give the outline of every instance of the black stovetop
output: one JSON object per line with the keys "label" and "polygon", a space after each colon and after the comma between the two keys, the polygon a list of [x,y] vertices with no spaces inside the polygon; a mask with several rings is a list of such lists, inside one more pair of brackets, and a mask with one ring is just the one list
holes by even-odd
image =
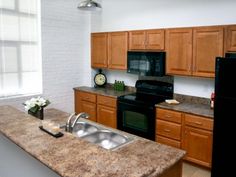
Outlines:
{"label": "black stovetop", "polygon": [[136,83],[135,88],[136,86],[137,92],[135,93],[126,95],[118,97],[118,102],[123,102],[138,105],[148,105],[153,106],[158,103],[165,101],[165,99],[169,99],[173,98],[173,84],[168,83],[164,82],[149,80],[138,80]]}

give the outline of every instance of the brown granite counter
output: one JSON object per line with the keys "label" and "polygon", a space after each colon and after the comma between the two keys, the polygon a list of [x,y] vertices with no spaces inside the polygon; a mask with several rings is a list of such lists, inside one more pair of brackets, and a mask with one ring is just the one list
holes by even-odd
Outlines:
{"label": "brown granite counter", "polygon": [[[111,177],[134,177],[155,176],[159,176],[167,171],[171,167],[181,160],[185,153],[184,151],[141,138],[139,138],[128,144],[114,151],[107,150],[76,137],[69,133],[65,132],[63,137],[57,138],[50,136],[38,128],[40,120],[33,117],[10,106],[0,106],[0,132],[11,140],[20,147],[63,177]],[[68,114],[55,109],[45,109],[45,119],[50,119],[59,123],[65,123],[65,121],[69,115]]]}
{"label": "brown granite counter", "polygon": [[160,103],[155,106],[158,107],[182,112],[187,113],[193,114],[201,116],[205,116],[205,117],[213,119],[213,109],[210,108],[210,99],[198,97],[175,94],[174,93],[174,98],[181,103],[177,105],[172,105],[165,102]]}
{"label": "brown granite counter", "polygon": [[96,88],[92,87],[80,86],[82,87],[78,87],[74,88],[74,90],[78,90],[82,91],[89,92],[101,95],[115,97],[116,99],[116,97],[132,93],[135,91],[131,89],[127,89],[124,91],[117,91],[112,88]]}

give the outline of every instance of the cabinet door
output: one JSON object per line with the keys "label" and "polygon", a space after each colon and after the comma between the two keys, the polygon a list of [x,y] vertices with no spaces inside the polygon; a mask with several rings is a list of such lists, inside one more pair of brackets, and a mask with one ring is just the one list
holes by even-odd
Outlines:
{"label": "cabinet door", "polygon": [[97,108],[97,122],[102,124],[113,128],[117,128],[117,124],[116,109],[114,108],[109,107],[100,105],[98,105]]}
{"label": "cabinet door", "polygon": [[75,108],[74,108],[76,113],[82,112],[81,111],[82,107],[81,109],[81,104],[82,100],[80,95],[80,91],[76,90],[74,92],[74,98]]}
{"label": "cabinet door", "polygon": [[146,39],[145,35],[145,31],[144,30],[142,31],[133,31],[129,32],[129,50],[144,49],[145,49],[145,39]]}
{"label": "cabinet door", "polygon": [[226,26],[226,40],[225,38],[226,42],[226,52],[235,52],[236,50],[236,25],[232,25],[234,26]]}
{"label": "cabinet door", "polygon": [[166,67],[166,71],[168,74],[181,75],[191,75],[191,71],[192,53],[192,29],[185,28],[181,28],[179,29],[170,29],[166,30],[166,48],[166,63],[167,61]]}
{"label": "cabinet door", "polygon": [[89,120],[95,121],[96,123],[96,105],[95,103],[91,103],[86,101],[81,101],[81,110],[78,112],[85,112],[89,114]]}
{"label": "cabinet door", "polygon": [[128,42],[128,32],[111,32],[113,33],[108,33],[108,68],[111,69],[123,69],[123,70],[127,69],[127,60]]}
{"label": "cabinet door", "polygon": [[196,28],[194,29],[193,40],[194,41],[193,46],[193,75],[195,76],[210,77],[214,77],[215,75],[215,58],[218,56],[223,56],[224,49],[223,46],[223,34],[224,28],[222,27],[202,27],[200,28]]}
{"label": "cabinet door", "polygon": [[158,50],[164,50],[164,30],[147,30],[146,33],[146,49],[155,50],[155,49]]}
{"label": "cabinet door", "polygon": [[107,58],[108,60],[107,53],[107,33],[94,33],[92,34],[91,35],[91,66],[95,68],[107,68]]}
{"label": "cabinet door", "polygon": [[183,146],[182,148],[187,152],[186,156],[186,160],[208,167],[211,167],[212,147],[212,133],[211,131],[207,131],[195,128],[188,127],[186,126],[185,128],[183,142]]}

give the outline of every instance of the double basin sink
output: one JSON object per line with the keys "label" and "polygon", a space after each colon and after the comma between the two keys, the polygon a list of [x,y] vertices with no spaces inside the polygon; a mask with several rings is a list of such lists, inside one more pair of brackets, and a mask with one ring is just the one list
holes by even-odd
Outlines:
{"label": "double basin sink", "polygon": [[74,135],[79,138],[81,138],[85,140],[98,145],[106,149],[113,150],[117,149],[119,147],[124,145],[133,140],[133,137],[124,135],[121,134],[108,129],[103,128],[94,124],[82,121],[78,121],[73,128],[72,133]]}

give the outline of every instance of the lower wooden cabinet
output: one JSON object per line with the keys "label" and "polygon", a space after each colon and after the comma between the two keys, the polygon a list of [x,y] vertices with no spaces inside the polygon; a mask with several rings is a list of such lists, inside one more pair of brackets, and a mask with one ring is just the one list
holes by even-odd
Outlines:
{"label": "lower wooden cabinet", "polygon": [[117,113],[116,104],[116,98],[111,97],[107,96],[98,95],[94,93],[85,92],[83,91],[75,90],[75,111],[76,113],[85,112],[89,114],[89,119],[91,120],[102,124],[113,128],[117,128],[117,116],[116,111]]}
{"label": "lower wooden cabinet", "polygon": [[97,121],[96,110],[96,105],[97,104],[84,101],[81,101],[81,110],[77,112],[85,112],[89,114],[89,119],[96,122]]}
{"label": "lower wooden cabinet", "polygon": [[211,167],[212,151],[213,131],[213,120],[208,118],[205,118],[201,116],[198,116],[189,114],[185,114],[184,123],[184,125],[182,149],[186,150],[187,154],[186,153],[185,159],[192,162],[208,167]]}
{"label": "lower wooden cabinet", "polygon": [[182,148],[187,152],[185,159],[190,161],[207,167],[211,167],[212,149],[212,132],[195,128],[190,127],[186,126],[184,132]]}
{"label": "lower wooden cabinet", "polygon": [[117,128],[117,121],[116,121],[117,119],[116,108],[108,107],[109,106],[98,105],[97,108],[97,122],[102,124],[113,128]]}
{"label": "lower wooden cabinet", "polygon": [[185,160],[207,167],[211,168],[212,150],[213,128],[213,119],[208,118],[200,116],[184,113],[177,111],[168,110],[160,108],[157,108],[156,113],[156,141],[163,144],[169,145],[175,147],[180,148],[186,151]]}

